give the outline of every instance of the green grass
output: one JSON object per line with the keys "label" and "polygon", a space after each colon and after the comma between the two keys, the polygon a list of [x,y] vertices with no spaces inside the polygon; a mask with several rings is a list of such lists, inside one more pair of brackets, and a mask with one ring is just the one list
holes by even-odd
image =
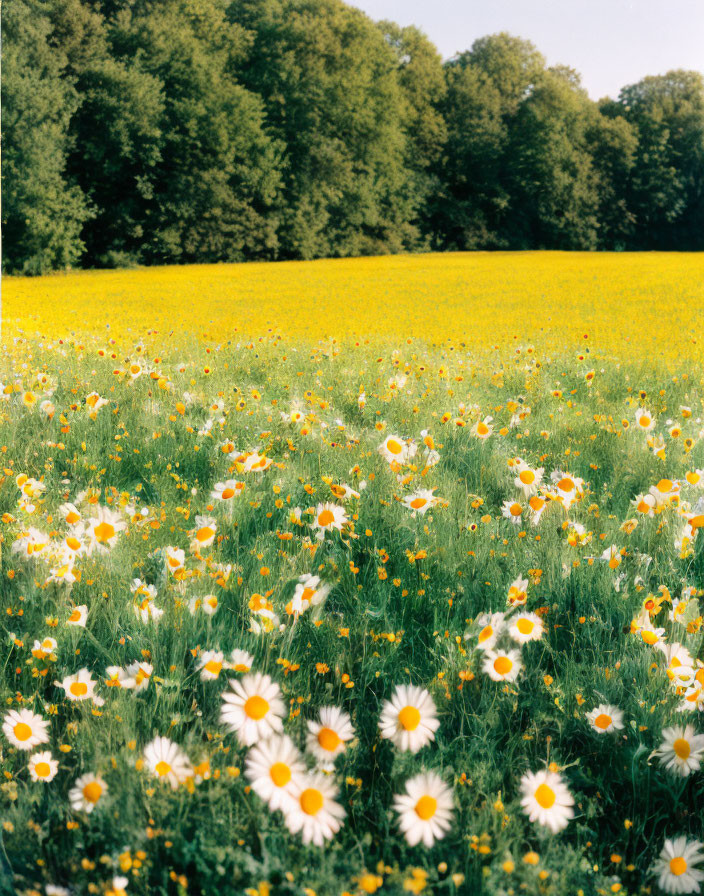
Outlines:
{"label": "green grass", "polygon": [[[401,894],[415,867],[427,871],[427,892],[579,894],[646,892],[665,836],[702,837],[703,775],[674,779],[651,757],[664,726],[689,721],[702,731],[701,714],[680,714],[660,655],[628,630],[646,595],[664,585],[678,598],[683,585],[704,586],[702,535],[684,559],[673,546],[685,501],[694,506],[702,492],[683,488],[683,501],[625,533],[619,527],[635,514],[630,501],[665,477],[675,480],[704,465],[701,382],[630,364],[593,361],[598,374],[590,387],[583,377],[588,368],[568,356],[526,367],[525,358],[481,362],[458,383],[458,353],[410,350],[369,357],[364,349],[343,348],[336,357],[300,345],[296,351],[263,343],[255,350],[152,347],[167,360],[151,366],[169,375],[168,391],[144,375],[131,385],[112,373],[132,351],[122,348],[116,361],[75,347],[35,349],[24,371],[21,353],[6,358],[3,382],[21,380],[23,392],[43,365],[55,381],[53,420],[14,393],[0,406],[2,557],[3,699],[8,710],[23,702],[52,721],[49,748],[60,761],[59,775],[47,786],[30,781],[24,756],[0,738],[4,873],[6,892],[38,892],[49,881],[83,892],[103,892],[125,852],[147,856],[127,871],[129,895],[241,893],[266,881],[277,895],[358,893],[358,875],[379,869],[385,894]],[[347,817],[340,833],[322,849],[304,846],[246,785],[243,748],[218,720],[226,674],[216,682],[201,682],[192,650],[248,649],[258,669],[277,679],[295,714],[284,727],[302,749],[307,721],[321,705],[336,704],[350,713],[357,734],[333,773]],[[66,531],[58,506],[89,487],[149,507],[160,528],[130,529],[109,554],[79,558],[81,580],[72,586],[45,584],[48,567],[13,556],[10,545],[28,523],[47,533]],[[180,584],[164,572],[163,547],[188,547],[194,514],[204,512],[213,483],[227,479],[231,458],[217,448],[228,437],[241,451],[260,446],[275,462],[265,474],[231,474],[248,484],[231,516],[216,509],[221,540],[206,553],[233,570],[224,589],[204,575]],[[528,610],[544,608],[545,638],[523,648],[524,670],[514,687],[492,682],[481,670],[481,655],[464,636],[480,612],[505,610],[508,585],[531,570],[543,571],[529,589]],[[450,833],[430,849],[406,846],[390,804],[406,779],[422,768],[436,769],[454,790],[455,816]],[[501,503],[517,495],[507,460],[517,456],[547,471],[566,470],[589,483],[585,496],[568,511],[551,504],[537,527],[516,526],[501,516]],[[435,741],[414,755],[401,753],[378,736],[379,709],[398,683],[426,686],[442,719]],[[529,822],[520,807],[520,776],[549,762],[558,764],[575,799],[575,819],[557,836]],[[85,666],[101,679],[107,667],[146,658],[155,667],[144,694],[98,687],[106,702],[97,716],[86,703],[70,703],[52,683]],[[290,524],[290,511],[334,499],[322,476],[362,489],[360,500],[348,503],[356,537],[328,536],[313,555],[305,545],[311,529]],[[174,792],[136,767],[144,747],[158,733],[180,744],[194,764],[210,759],[210,779]],[[441,461],[422,478],[421,462],[404,486],[376,449],[388,433],[420,439],[422,429],[432,432]],[[334,586],[323,608],[292,625],[283,611],[298,576],[313,571]],[[79,774],[100,773],[110,790],[90,816],[69,809],[68,793]],[[129,585],[135,575],[155,584],[164,614],[158,625],[143,625],[133,612]],[[250,596],[268,591],[287,630],[261,636],[250,632]],[[666,439],[666,458],[657,458],[633,425],[636,406],[651,408]],[[586,712],[603,701],[624,711],[625,729],[600,737],[587,725]],[[444,504],[416,518],[397,500],[417,487],[435,487]],[[17,474],[43,479],[46,489],[31,517],[17,507]],[[674,630],[665,607],[655,623],[701,658],[702,631]],[[607,564],[587,562],[612,544],[626,549],[619,592]],[[213,617],[188,613],[188,598],[216,590],[221,605]],[[310,436],[280,418],[297,399],[310,416]],[[577,520],[593,535],[590,545],[570,547],[562,523]],[[54,660],[32,658],[31,645],[49,634],[59,641]],[[678,440],[668,439],[664,420],[680,418],[680,404],[694,408]],[[485,443],[471,435],[472,423],[491,414],[497,430]],[[111,401],[92,421],[85,411],[85,396],[95,390]],[[520,398],[532,413],[512,429],[506,401]],[[65,626],[71,605],[90,607],[86,629]],[[406,369],[409,382],[397,395],[387,389],[388,378]],[[460,402],[480,408],[457,427]],[[174,409],[185,390],[193,397],[182,416]],[[213,438],[197,434],[209,417],[215,419]],[[367,404],[357,407],[360,383],[366,386]],[[540,855],[536,866],[522,860],[531,849]],[[682,444],[688,434],[697,442],[688,454]],[[208,410],[220,394],[223,411]]]}

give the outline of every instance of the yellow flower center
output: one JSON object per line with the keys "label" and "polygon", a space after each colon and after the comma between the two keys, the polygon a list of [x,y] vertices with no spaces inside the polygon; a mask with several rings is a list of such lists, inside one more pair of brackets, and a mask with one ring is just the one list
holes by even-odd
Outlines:
{"label": "yellow flower center", "polygon": [[325,509],[318,515],[318,524],[322,527],[327,526],[334,522],[334,515],[329,509]]}
{"label": "yellow flower center", "polygon": [[521,516],[523,508],[521,504],[517,503],[513,503],[509,508],[510,512],[513,516]]}
{"label": "yellow flower center", "polygon": [[208,672],[213,675],[218,676],[222,668],[222,662],[214,660],[210,660],[205,664],[204,669]]}
{"label": "yellow flower center", "polygon": [[554,804],[556,799],[556,795],[553,789],[543,782],[538,787],[535,792],[534,796],[539,805],[544,809],[550,809]]}
{"label": "yellow flower center", "polygon": [[247,700],[244,705],[245,714],[251,719],[256,720],[260,720],[266,715],[269,710],[269,704],[265,699],[258,695],[254,695]]}
{"label": "yellow flower center", "polygon": [[687,759],[690,755],[691,749],[689,742],[683,738],[677,738],[673,744],[673,750],[678,757],[683,760]]}
{"label": "yellow flower center", "polygon": [[275,786],[280,788],[286,786],[290,780],[292,776],[289,766],[281,762],[275,762],[270,769],[270,776]]}
{"label": "yellow flower center", "polygon": [[156,773],[161,777],[166,775],[170,773],[172,769],[171,765],[167,761],[161,760],[156,764],[155,769]]}
{"label": "yellow flower center", "polygon": [[235,494],[235,490],[229,487],[222,490],[221,496],[223,500],[227,500],[232,498]]}
{"label": "yellow flower center", "polygon": [[41,762],[35,763],[34,770],[36,775],[41,778],[47,777],[50,773],[50,765],[46,762]]}
{"label": "yellow flower center", "polygon": [[610,726],[612,722],[612,718],[607,714],[601,712],[594,720],[594,725],[601,730],[606,730]]}
{"label": "yellow flower center", "polygon": [[574,483],[572,479],[568,477],[562,477],[557,484],[558,488],[563,491],[571,491],[574,487]]}
{"label": "yellow flower center", "polygon": [[411,500],[410,504],[412,508],[416,510],[422,508],[428,501],[424,498],[416,498]]}
{"label": "yellow flower center", "polygon": [[686,872],[688,867],[686,860],[682,857],[674,857],[669,864],[670,871],[675,876],[680,876]]}
{"label": "yellow flower center", "polygon": [[308,815],[314,816],[322,809],[324,802],[323,794],[317,789],[313,788],[308,788],[300,794],[300,805],[303,812]]}
{"label": "yellow flower center", "polygon": [[492,625],[488,625],[483,628],[478,637],[478,642],[482,643],[487,640],[490,639],[494,632]]}
{"label": "yellow flower center", "polygon": [[428,820],[433,817],[437,809],[437,801],[433,796],[425,795],[418,800],[415,807],[415,811],[418,817],[422,820]]}
{"label": "yellow flower center", "polygon": [[69,690],[72,695],[78,697],[84,696],[88,692],[88,687],[85,682],[75,681],[69,686]]}
{"label": "yellow flower center", "polygon": [[94,536],[97,541],[101,543],[105,543],[115,536],[115,530],[114,526],[106,522],[101,522],[94,528]]}
{"label": "yellow flower center", "polygon": [[214,534],[214,530],[209,527],[204,527],[199,529],[196,535],[196,540],[201,543],[202,543],[210,539]]}
{"label": "yellow flower center", "polygon": [[342,741],[338,734],[333,729],[325,727],[320,729],[318,736],[318,742],[321,748],[329,752],[334,752],[339,746]]}
{"label": "yellow flower center", "polygon": [[412,731],[416,729],[420,723],[421,719],[421,715],[419,711],[415,706],[407,705],[399,712],[398,719],[399,723],[404,730],[408,731]]}
{"label": "yellow flower center", "polygon": [[494,662],[494,668],[498,675],[507,675],[511,670],[513,666],[513,663],[509,657],[505,656],[498,656]]}
{"label": "yellow flower center", "polygon": [[402,452],[402,446],[397,440],[393,439],[389,439],[387,442],[387,449],[391,454],[397,455]]}
{"label": "yellow flower center", "polygon": [[523,470],[519,475],[519,480],[524,484],[532,484],[535,480],[535,473],[531,470]]}
{"label": "yellow flower center", "polygon": [[32,728],[27,724],[23,722],[18,722],[14,727],[14,735],[17,740],[21,741],[25,741],[29,739],[32,735]]}
{"label": "yellow flower center", "polygon": [[516,624],[516,627],[519,632],[524,635],[528,635],[531,634],[536,624],[532,620],[525,618],[519,618]]}
{"label": "yellow flower center", "polygon": [[97,803],[101,796],[103,791],[102,787],[98,781],[91,781],[83,787],[83,795],[86,801],[94,804]]}

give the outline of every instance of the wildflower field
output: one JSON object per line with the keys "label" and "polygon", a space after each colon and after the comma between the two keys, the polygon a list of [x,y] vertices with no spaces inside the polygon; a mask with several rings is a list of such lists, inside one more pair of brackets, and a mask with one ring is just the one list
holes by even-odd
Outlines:
{"label": "wildflower field", "polygon": [[704,258],[694,254],[480,253],[83,273],[3,281],[0,417],[1,681],[0,892],[27,894],[338,896],[345,894],[612,894],[699,893],[704,879],[704,343]]}

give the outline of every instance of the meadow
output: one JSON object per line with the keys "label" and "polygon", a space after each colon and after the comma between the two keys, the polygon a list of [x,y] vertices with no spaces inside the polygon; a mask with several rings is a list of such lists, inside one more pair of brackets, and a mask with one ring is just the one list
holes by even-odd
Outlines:
{"label": "meadow", "polygon": [[0,589],[2,604],[0,892],[30,894],[325,896],[416,893],[574,896],[700,892],[704,874],[704,419],[704,259],[695,253],[602,254],[545,252],[455,254],[71,273],[37,278],[4,278],[0,378]]}

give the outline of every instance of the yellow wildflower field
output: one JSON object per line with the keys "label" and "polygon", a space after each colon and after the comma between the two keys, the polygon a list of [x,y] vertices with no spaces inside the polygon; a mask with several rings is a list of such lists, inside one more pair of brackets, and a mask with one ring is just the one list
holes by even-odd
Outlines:
{"label": "yellow wildflower field", "polygon": [[34,278],[5,278],[3,294],[4,339],[20,331],[55,335],[67,333],[106,335],[118,338],[151,330],[206,337],[214,341],[278,333],[287,341],[364,338],[380,341],[413,338],[433,343],[463,342],[470,351],[517,343],[551,351],[588,344],[602,351],[649,362],[699,356],[704,324],[704,256],[696,253],[624,253],[496,252],[437,254],[293,262],[153,268],[131,271],[80,272]]}

